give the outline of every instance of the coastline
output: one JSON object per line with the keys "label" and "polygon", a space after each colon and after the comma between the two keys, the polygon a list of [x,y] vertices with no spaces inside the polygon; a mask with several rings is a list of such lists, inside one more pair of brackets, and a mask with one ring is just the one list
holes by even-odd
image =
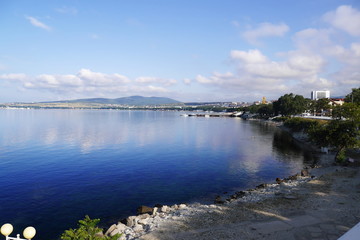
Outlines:
{"label": "coastline", "polygon": [[[311,193],[313,184],[328,178],[327,184],[333,184],[338,185],[339,181],[335,176],[341,174],[343,178],[354,177],[360,190],[360,174],[358,167],[342,167],[333,165],[334,154],[318,154],[320,150],[309,145],[301,135],[297,136],[280,126],[282,130],[288,132],[301,147],[307,148],[312,147],[313,154],[317,154],[320,160],[315,168],[307,167],[299,173],[284,179],[277,179],[272,183],[261,184],[253,189],[237,192],[224,199],[219,197],[215,200],[216,204],[207,205],[198,203],[167,206],[159,206],[152,208],[144,207],[140,215],[128,217],[125,221],[114,224],[104,234],[112,236],[118,233],[122,233],[121,240],[141,239],[146,240],[179,239],[212,239],[257,239],[268,234],[267,239],[282,239],[276,237],[272,238],[271,233],[264,234],[256,231],[256,227],[251,227],[269,220],[274,221],[279,212],[283,211],[285,206],[286,215],[292,215],[296,212],[301,210],[305,200],[308,207],[315,204],[317,208],[327,195],[319,191],[314,199]],[[360,220],[360,207],[356,207],[356,218],[346,224],[339,225],[336,233],[332,232],[335,240]],[[288,224],[285,234],[289,234],[293,230],[299,231],[296,227]],[[320,237],[326,235],[326,231],[314,228]],[[356,191],[352,198],[360,201],[360,191]],[[316,219],[313,215],[307,213],[299,217]],[[237,232],[231,227],[235,224],[243,229]],[[319,208],[322,215],[327,215],[328,210]],[[240,238],[234,236],[241,233],[246,235]],[[325,220],[317,218],[319,224]],[[326,184],[320,184],[319,188],[323,188]],[[345,200],[341,200],[346,202],[341,205],[348,205]],[[303,195],[310,195],[304,199]],[[262,208],[267,205],[266,211]],[[279,231],[273,232],[278,235]],[[288,219],[283,216],[279,218]],[[291,208],[287,209],[290,203]]]}

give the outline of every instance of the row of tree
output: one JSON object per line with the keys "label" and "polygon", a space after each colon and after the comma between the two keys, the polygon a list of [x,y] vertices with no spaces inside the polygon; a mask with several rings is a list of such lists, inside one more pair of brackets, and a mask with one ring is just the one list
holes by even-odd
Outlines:
{"label": "row of tree", "polygon": [[[301,114],[306,112],[315,115],[326,115],[331,116],[333,111],[337,111],[336,106],[332,106],[330,103],[330,99],[326,98],[320,99],[316,101],[315,100],[311,100],[300,95],[295,95],[292,93],[281,96],[278,100],[270,104],[253,105],[242,109],[242,110],[251,112],[265,118],[279,115],[286,116],[291,116]],[[360,88],[354,88],[344,99],[346,103],[345,106],[350,103],[356,104],[360,104]]]}
{"label": "row of tree", "polygon": [[[345,104],[332,106],[329,103],[330,99],[320,99],[316,101],[312,101],[309,99],[305,99],[303,96],[291,94],[285,94],[272,104],[253,107],[249,110],[263,117],[267,117],[279,115],[285,116],[289,118],[285,123],[296,131],[303,131],[307,133],[312,142],[320,147],[327,147],[334,150],[336,152],[335,159],[341,162],[346,159],[346,152],[348,149],[360,147],[360,88],[354,88],[345,98]],[[306,112],[316,113],[325,110],[332,115],[332,121],[318,121],[299,118],[295,119],[290,117]]]}

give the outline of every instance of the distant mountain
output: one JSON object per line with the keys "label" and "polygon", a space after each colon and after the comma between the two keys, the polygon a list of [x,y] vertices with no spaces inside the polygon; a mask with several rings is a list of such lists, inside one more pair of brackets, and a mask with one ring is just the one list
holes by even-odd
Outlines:
{"label": "distant mountain", "polygon": [[182,103],[178,101],[170,98],[160,97],[151,97],[135,96],[131,96],[129,97],[125,97],[112,99],[106,98],[98,98],[78,99],[74,100],[54,101],[50,102],[53,103],[90,103],[107,104],[111,104],[130,105],[138,106],[149,105],[156,105],[171,104]]}

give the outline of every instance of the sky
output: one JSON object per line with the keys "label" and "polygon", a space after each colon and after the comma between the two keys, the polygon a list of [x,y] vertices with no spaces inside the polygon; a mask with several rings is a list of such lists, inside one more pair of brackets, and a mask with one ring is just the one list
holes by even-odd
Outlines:
{"label": "sky", "polygon": [[343,96],[351,92],[351,88],[360,88],[360,0],[305,0],[299,1],[277,0],[105,0],[0,0],[0,102],[31,102],[101,97],[108,98],[117,98],[137,95],[146,96],[169,97],[184,102],[203,101],[260,101],[264,95],[268,100],[275,100],[287,93],[299,94],[309,98],[311,90],[330,90],[332,97]]}

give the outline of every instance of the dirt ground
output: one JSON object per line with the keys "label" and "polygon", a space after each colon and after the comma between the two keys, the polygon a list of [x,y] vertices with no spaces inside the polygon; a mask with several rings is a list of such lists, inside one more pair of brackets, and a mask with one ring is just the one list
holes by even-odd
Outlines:
{"label": "dirt ground", "polygon": [[247,202],[237,201],[222,205],[219,209],[195,214],[190,216],[174,218],[165,221],[153,231],[138,238],[144,240],[175,240],[244,239],[284,239],[288,240],[315,239],[337,239],[360,221],[360,166],[328,166],[312,170],[310,174],[316,176],[312,180],[290,188],[285,186],[271,197],[257,202]]}

